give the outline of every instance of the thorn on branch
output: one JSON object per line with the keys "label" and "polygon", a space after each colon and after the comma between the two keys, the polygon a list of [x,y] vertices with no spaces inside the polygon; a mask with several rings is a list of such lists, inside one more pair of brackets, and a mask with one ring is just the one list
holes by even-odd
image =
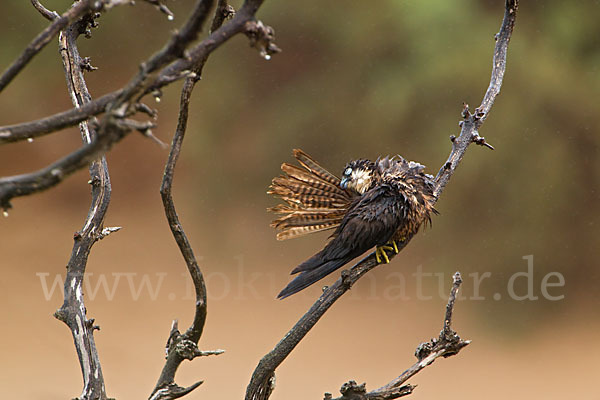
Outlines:
{"label": "thorn on branch", "polygon": [[100,330],[100,326],[98,325],[94,325],[95,319],[93,318],[86,320],[86,324],[88,328],[92,330],[92,332],[95,330]]}
{"label": "thorn on branch", "polygon": [[160,0],[143,0],[152,5],[161,12],[166,15],[167,15],[167,19],[171,21],[174,19],[174,15],[166,5]]}
{"label": "thorn on branch", "polygon": [[462,118],[466,120],[466,119],[470,117],[469,106],[467,103],[463,103],[463,109],[461,113]]}
{"label": "thorn on branch", "polygon": [[164,149],[168,148],[169,147],[166,143],[162,141],[157,137],[153,134],[151,129],[146,129],[142,131],[139,131],[146,137],[151,139],[152,140]]}
{"label": "thorn on branch", "polygon": [[474,143],[481,146],[484,146],[492,150],[496,150],[495,149],[493,146],[486,142],[485,138],[480,136],[476,133],[474,133],[471,138]]}
{"label": "thorn on branch", "polygon": [[272,55],[281,52],[281,50],[274,42],[274,31],[272,27],[263,24],[259,19],[258,21],[248,21],[245,26],[245,33],[250,41],[250,46],[256,48],[259,52],[260,56],[269,61]]}
{"label": "thorn on branch", "polygon": [[199,381],[194,384],[186,388],[180,386],[174,383],[165,386],[155,391],[149,399],[150,400],[170,400],[179,398],[185,396],[191,392],[203,383],[203,381]]}
{"label": "thorn on branch", "polygon": [[206,351],[202,351],[198,349],[195,355],[198,357],[216,355],[220,355],[225,353],[225,350],[221,349],[211,350]]}
{"label": "thorn on branch", "polygon": [[91,61],[90,57],[85,57],[81,60],[80,67],[81,69],[85,71],[91,72],[97,70],[98,68],[91,65]]}
{"label": "thorn on branch", "polygon": [[158,115],[158,113],[156,109],[154,109],[143,103],[137,103],[134,105],[136,112],[141,112],[151,117],[155,120],[157,119]]}
{"label": "thorn on branch", "polygon": [[98,235],[97,240],[101,240],[108,236],[111,233],[119,231],[123,227],[105,227]]}
{"label": "thorn on branch", "polygon": [[179,338],[180,334],[180,333],[178,329],[178,321],[176,318],[172,323],[170,332],[165,348],[165,353],[167,357],[168,355],[171,347],[175,341]]}

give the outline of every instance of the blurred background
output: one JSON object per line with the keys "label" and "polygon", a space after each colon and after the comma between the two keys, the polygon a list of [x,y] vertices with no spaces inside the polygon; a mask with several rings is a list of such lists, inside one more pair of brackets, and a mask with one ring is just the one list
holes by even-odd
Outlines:
{"label": "blurred background", "polygon": [[[317,399],[353,378],[373,389],[386,383],[412,364],[415,346],[439,334],[452,274],[459,269],[465,278],[461,301],[456,305],[455,330],[474,342],[456,357],[437,362],[409,382],[418,385],[412,399],[438,398],[450,391],[464,399],[504,399],[508,390],[513,398],[596,398],[599,317],[600,161],[600,48],[599,1],[522,1],[508,57],[508,66],[502,91],[481,131],[495,151],[473,145],[437,204],[440,215],[392,262],[369,273],[327,313],[278,370],[274,399]],[[266,208],[277,203],[265,193],[282,162],[292,162],[291,149],[300,147],[338,175],[348,160],[398,154],[425,164],[434,175],[450,153],[449,135],[456,135],[463,101],[476,108],[489,82],[494,39],[503,15],[503,1],[441,0],[310,2],[265,2],[257,17],[273,27],[282,52],[266,62],[240,35],[212,54],[193,96],[188,132],[175,178],[175,203],[207,280],[210,310],[200,348],[228,350],[224,355],[183,363],[176,379],[180,385],[206,380],[189,398],[241,399],[254,367],[319,296],[320,288],[339,278],[339,272],[284,302],[274,298],[290,279],[289,270],[324,246],[328,234],[277,243]],[[173,318],[187,328],[195,309],[187,271],[166,224],[158,191],[168,151],[134,133],[107,154],[114,192],[105,225],[124,228],[96,245],[89,259],[85,294],[88,313],[103,328],[95,335],[109,395],[118,399],[144,398],[150,393],[164,363],[164,347]],[[81,171],[48,192],[14,200],[8,217],[0,219],[0,315],[4,327],[0,336],[0,390],[6,398],[63,399],[79,395],[82,377],[69,330],[51,316],[62,302],[62,283],[74,233],[82,227],[90,201],[87,171]],[[100,69],[87,75],[90,92],[96,97],[121,87],[184,20],[193,6],[192,0],[168,1],[176,16],[173,22],[140,0],[134,7],[119,7],[103,15],[91,39],[79,39],[81,53]],[[71,108],[57,47],[54,39],[0,95],[0,126],[35,119]],[[0,176],[31,172],[54,161],[82,145],[77,129],[69,129],[34,141],[0,146]],[[48,23],[26,1],[5,2],[0,18],[0,69],[4,69]],[[147,101],[160,112],[155,135],[168,143],[175,128],[180,82],[166,89],[161,102]],[[46,0],[45,7],[63,13],[70,1]]]}

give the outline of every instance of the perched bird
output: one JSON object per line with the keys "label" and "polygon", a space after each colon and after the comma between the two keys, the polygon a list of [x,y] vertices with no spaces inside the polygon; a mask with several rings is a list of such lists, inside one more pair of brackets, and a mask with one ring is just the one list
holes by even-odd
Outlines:
{"label": "perched bird", "polygon": [[400,156],[380,158],[375,161],[361,159],[349,162],[344,169],[341,179],[329,172],[301,150],[295,149],[293,153],[300,167],[285,163],[281,167],[284,174],[273,179],[268,193],[278,197],[285,202],[268,210],[281,215],[270,224],[278,231],[277,240],[283,240],[302,236],[309,233],[335,229],[329,241],[322,250],[295,268],[291,274],[301,273],[279,293],[278,298],[283,299],[311,285],[375,246],[377,262],[389,262],[387,251],[398,253],[397,244],[403,242],[416,233],[424,222],[431,222],[430,215],[435,213],[432,176],[424,173],[424,166],[415,162],[408,162]]}

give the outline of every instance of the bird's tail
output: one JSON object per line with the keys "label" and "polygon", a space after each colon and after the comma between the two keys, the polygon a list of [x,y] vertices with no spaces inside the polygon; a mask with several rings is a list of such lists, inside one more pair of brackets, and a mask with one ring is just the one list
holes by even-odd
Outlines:
{"label": "bird's tail", "polygon": [[344,258],[335,259],[324,262],[321,261],[321,264],[309,269],[304,268],[300,269],[302,267],[306,264],[317,261],[316,256],[320,255],[317,254],[295,269],[292,273],[302,271],[299,275],[288,284],[278,295],[278,299],[283,299],[296,293],[318,281],[350,261],[352,259]]}
{"label": "bird's tail", "polygon": [[353,199],[354,194],[350,191],[340,187],[340,178],[329,172],[308,155],[299,149],[294,149],[294,156],[301,166],[296,166],[285,163],[280,166],[284,174],[273,179],[268,193],[280,198],[286,204],[280,204],[267,210],[280,215],[270,225],[278,231],[277,240],[283,240],[302,236],[310,233],[333,229],[338,227]]}

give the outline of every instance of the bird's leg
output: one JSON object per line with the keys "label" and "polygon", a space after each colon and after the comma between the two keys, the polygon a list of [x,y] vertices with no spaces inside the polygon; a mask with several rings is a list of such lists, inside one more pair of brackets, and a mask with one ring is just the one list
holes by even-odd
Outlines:
{"label": "bird's leg", "polygon": [[386,250],[394,251],[395,255],[399,253],[399,249],[398,248],[395,240],[391,240],[391,241],[382,246],[377,246],[376,251],[376,258],[378,263],[382,263],[382,257],[385,261],[385,263],[389,263],[389,258],[386,252]]}

